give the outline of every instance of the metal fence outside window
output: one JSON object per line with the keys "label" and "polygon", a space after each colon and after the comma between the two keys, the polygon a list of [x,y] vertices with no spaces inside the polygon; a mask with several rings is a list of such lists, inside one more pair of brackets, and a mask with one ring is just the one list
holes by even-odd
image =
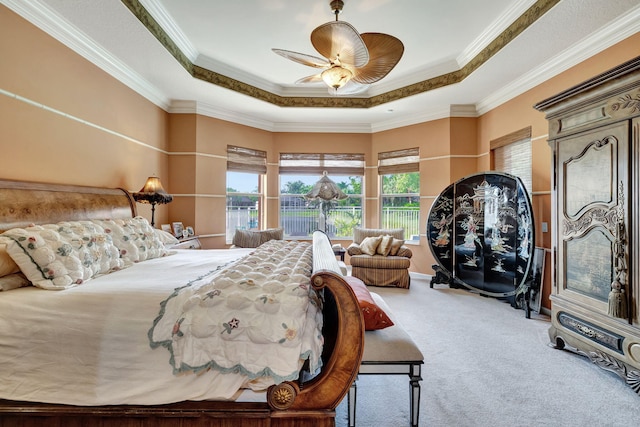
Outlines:
{"label": "metal fence outside window", "polygon": [[[320,209],[296,206],[281,206],[280,213],[280,226],[284,228],[284,234],[286,238],[308,238],[319,226]],[[353,207],[338,207],[332,210],[326,222],[326,232],[331,237],[341,237],[348,238],[353,236],[353,227],[362,225],[362,207],[351,206]],[[382,210],[382,228],[405,228],[405,237],[408,241],[414,236],[419,236],[419,220],[420,212],[418,207],[387,207]],[[259,225],[257,207],[238,206],[227,206],[227,212],[226,237],[228,241],[232,240],[236,229],[257,229]]]}

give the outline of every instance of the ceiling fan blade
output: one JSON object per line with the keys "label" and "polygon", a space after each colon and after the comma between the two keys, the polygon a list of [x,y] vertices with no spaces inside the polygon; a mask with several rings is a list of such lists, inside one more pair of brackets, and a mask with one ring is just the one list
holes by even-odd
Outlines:
{"label": "ceiling fan blade", "polygon": [[322,79],[321,74],[317,74],[305,77],[304,77],[295,81],[295,84],[314,83],[324,83]]}
{"label": "ceiling fan blade", "polygon": [[361,84],[371,84],[383,78],[392,70],[402,57],[404,50],[404,46],[402,42],[395,37],[386,34],[378,33],[363,33],[361,36],[369,50],[370,60],[365,66],[357,68],[352,79]]}
{"label": "ceiling fan blade", "polygon": [[308,66],[319,68],[325,68],[330,66],[330,65],[327,59],[314,56],[291,51],[280,49],[273,48],[272,51],[279,55],[298,63]]}
{"label": "ceiling fan blade", "polygon": [[362,38],[355,28],[350,24],[344,21],[332,21],[321,25],[312,31],[311,36],[311,41],[316,50],[322,55],[332,61],[339,57],[340,63],[356,67],[364,67],[369,61],[369,53],[366,45]]}

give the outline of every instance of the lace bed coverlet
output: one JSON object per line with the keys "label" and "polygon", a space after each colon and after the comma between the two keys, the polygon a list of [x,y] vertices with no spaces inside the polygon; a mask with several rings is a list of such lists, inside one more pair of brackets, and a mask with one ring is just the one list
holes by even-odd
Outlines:
{"label": "lace bed coverlet", "polygon": [[244,385],[257,390],[274,383],[297,379],[304,360],[309,360],[312,373],[320,367],[323,341],[322,331],[322,315],[320,301],[310,282],[312,267],[312,252],[310,243],[273,240],[264,244],[248,255],[222,269],[213,279],[202,282],[196,281],[176,289],[161,305],[160,312],[149,332],[151,348],[165,347],[169,352],[171,364],[175,375],[190,372],[198,373],[211,369],[226,373],[244,374],[250,382]]}

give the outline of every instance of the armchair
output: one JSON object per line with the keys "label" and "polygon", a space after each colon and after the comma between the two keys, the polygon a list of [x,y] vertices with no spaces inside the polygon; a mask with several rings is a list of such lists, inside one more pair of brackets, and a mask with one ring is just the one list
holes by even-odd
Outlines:
{"label": "armchair", "polygon": [[394,229],[372,229],[356,227],[354,231],[353,243],[347,248],[347,252],[350,256],[350,263],[352,267],[351,275],[358,278],[368,285],[381,286],[394,286],[402,288],[409,288],[410,284],[409,270],[412,253],[410,249],[404,245],[404,229],[400,228]]}

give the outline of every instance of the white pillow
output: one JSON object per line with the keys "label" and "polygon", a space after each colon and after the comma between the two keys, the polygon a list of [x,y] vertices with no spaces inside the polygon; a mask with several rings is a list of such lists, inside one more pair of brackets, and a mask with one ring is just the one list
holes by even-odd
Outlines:
{"label": "white pillow", "polygon": [[381,242],[383,238],[382,236],[372,237],[367,237],[362,240],[360,244],[360,247],[363,253],[369,255],[375,255],[378,247]]}
{"label": "white pillow", "polygon": [[105,274],[125,267],[124,263],[120,258],[118,250],[103,229],[90,221],[78,221],[76,222],[63,222],[8,230],[0,236],[7,247],[7,251],[29,281],[34,285],[42,288],[59,290],[79,285],[100,274]]}
{"label": "white pillow", "polygon": [[387,256],[389,255],[392,245],[393,237],[389,235],[384,235],[386,236],[382,236],[382,239],[376,250],[376,253],[380,255]]}
{"label": "white pillow", "polygon": [[160,240],[157,234],[145,218],[139,216],[134,218],[107,220],[93,220],[94,223],[101,225],[104,229],[105,233],[111,236],[113,243],[120,251],[120,256],[128,266],[134,263],[167,255],[168,253],[164,245]]}
{"label": "white pillow", "polygon": [[179,243],[179,240],[172,234],[163,230],[159,229],[154,229],[155,232],[161,242],[166,246],[171,246]]}

